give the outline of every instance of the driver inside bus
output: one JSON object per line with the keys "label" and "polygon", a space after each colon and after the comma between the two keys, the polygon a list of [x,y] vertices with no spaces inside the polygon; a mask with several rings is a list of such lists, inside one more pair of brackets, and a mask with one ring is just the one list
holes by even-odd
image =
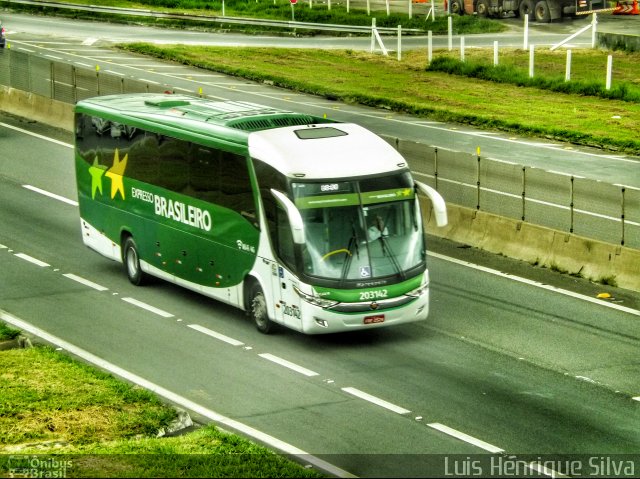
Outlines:
{"label": "driver inside bus", "polygon": [[383,219],[377,214],[374,220],[374,224],[368,228],[368,237],[370,241],[374,241],[378,239],[382,236],[389,236],[388,230],[384,223]]}

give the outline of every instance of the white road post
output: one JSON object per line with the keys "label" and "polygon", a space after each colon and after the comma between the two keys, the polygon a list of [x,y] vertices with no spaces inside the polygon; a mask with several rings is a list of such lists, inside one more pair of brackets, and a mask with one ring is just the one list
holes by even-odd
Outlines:
{"label": "white road post", "polygon": [[493,55],[493,65],[496,66],[497,66],[499,62],[498,53],[498,41],[494,41],[493,44],[494,48]]}
{"label": "white road post", "polygon": [[532,78],[534,77],[534,46],[535,45],[531,44],[529,50],[530,54],[529,55],[529,77]]}
{"label": "white road post", "polygon": [[433,47],[432,36],[432,32],[430,29],[428,32],[428,54],[427,56],[428,64],[430,64],[432,60],[432,53]]}
{"label": "white road post", "polygon": [[606,80],[606,84],[605,86],[606,90],[610,90],[611,88],[612,74],[612,55],[608,55],[607,60]]}
{"label": "white road post", "polygon": [[571,49],[568,49],[566,53],[566,62],[565,77],[565,81],[570,81],[571,77],[571,67],[572,53]]}
{"label": "white road post", "polygon": [[374,53],[375,41],[376,19],[375,16],[374,18],[373,16],[372,21],[371,34],[371,38],[370,53]]}
{"label": "white road post", "polygon": [[448,18],[448,49],[450,52],[453,48],[452,43],[452,18],[450,15]]}

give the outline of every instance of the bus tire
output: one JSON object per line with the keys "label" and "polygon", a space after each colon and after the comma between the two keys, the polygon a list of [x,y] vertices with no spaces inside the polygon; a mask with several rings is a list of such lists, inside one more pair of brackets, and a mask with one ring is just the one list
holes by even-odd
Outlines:
{"label": "bus tire", "polygon": [[125,271],[131,283],[137,286],[141,286],[147,282],[147,275],[142,270],[140,264],[138,249],[133,237],[127,235],[122,248],[123,264],[124,262]]}
{"label": "bus tire", "polygon": [[248,306],[249,304],[249,314],[260,333],[268,334],[272,331],[274,324],[269,318],[265,295],[260,285],[256,282],[251,285],[250,289]]}

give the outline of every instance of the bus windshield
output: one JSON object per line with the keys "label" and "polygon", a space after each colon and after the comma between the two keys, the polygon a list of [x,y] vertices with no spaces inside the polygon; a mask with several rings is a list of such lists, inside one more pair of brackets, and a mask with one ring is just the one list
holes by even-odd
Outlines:
{"label": "bus windshield", "polygon": [[338,280],[342,283],[349,281],[360,281],[395,276],[404,280],[406,272],[424,264],[425,255],[422,225],[411,175],[407,172],[380,177],[346,181],[292,183],[295,204],[300,211],[304,223],[305,239],[303,258],[306,275],[329,279]]}

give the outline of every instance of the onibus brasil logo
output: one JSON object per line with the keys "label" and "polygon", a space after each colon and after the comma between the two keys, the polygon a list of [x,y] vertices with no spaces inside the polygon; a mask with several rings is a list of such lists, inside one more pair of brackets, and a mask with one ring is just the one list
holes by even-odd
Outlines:
{"label": "onibus brasil logo", "polygon": [[[155,214],[206,231],[210,231],[212,227],[212,220],[209,211],[155,194],[132,187],[132,197],[153,204]],[[125,154],[121,161],[118,149],[115,149],[112,168],[100,164],[97,155],[88,170],[91,177],[91,190],[92,200],[98,191],[103,197],[103,176],[111,179],[111,190],[110,195],[111,199],[115,199],[118,192],[122,200],[126,200],[123,178],[127,166],[128,154]]]}

